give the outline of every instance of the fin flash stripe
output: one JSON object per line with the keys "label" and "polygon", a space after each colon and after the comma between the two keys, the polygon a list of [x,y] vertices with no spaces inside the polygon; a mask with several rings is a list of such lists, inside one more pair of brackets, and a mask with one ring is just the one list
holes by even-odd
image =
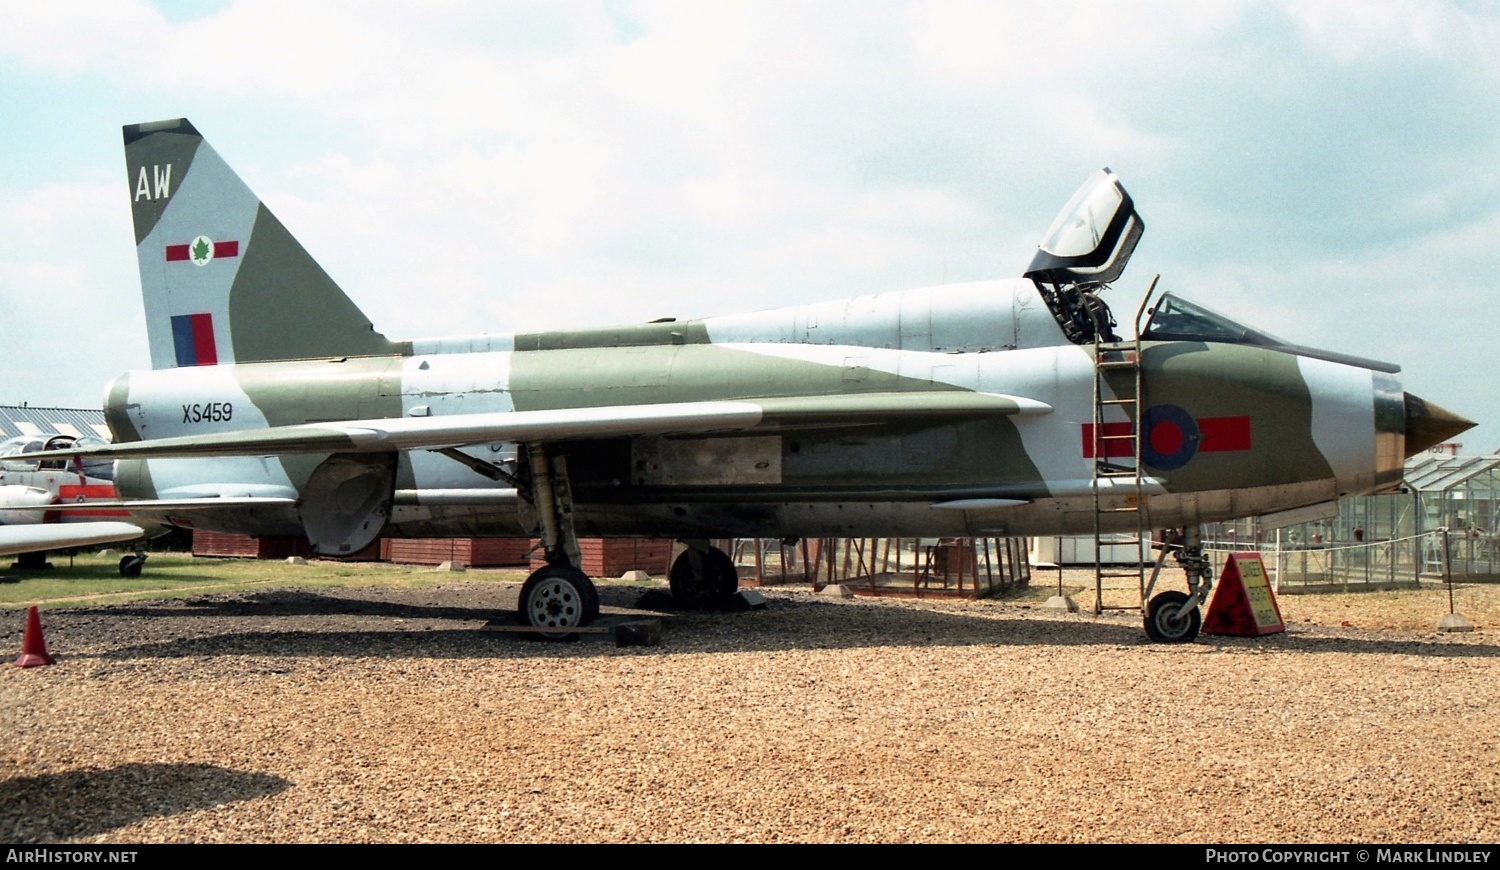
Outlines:
{"label": "fin flash stripe", "polygon": [[197,313],[172,316],[171,321],[176,363],[179,367],[189,366],[214,365],[218,363],[212,318],[210,313]]}

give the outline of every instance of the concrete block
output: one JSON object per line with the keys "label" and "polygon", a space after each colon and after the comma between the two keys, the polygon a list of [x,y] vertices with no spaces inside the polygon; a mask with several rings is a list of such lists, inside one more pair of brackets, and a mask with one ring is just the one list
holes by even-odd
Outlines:
{"label": "concrete block", "polygon": [[1067,596],[1051,596],[1041,607],[1041,609],[1060,612],[1077,613],[1080,609],[1077,603]]}
{"label": "concrete block", "polygon": [[1442,616],[1438,622],[1438,630],[1445,632],[1466,632],[1475,630],[1473,624],[1461,614],[1451,613]]}
{"label": "concrete block", "polygon": [[658,646],[661,641],[661,621],[654,619],[624,621],[616,624],[614,629],[617,647],[644,646]]}
{"label": "concrete block", "polygon": [[766,609],[768,602],[764,595],[753,589],[742,589],[734,596],[740,599],[747,605],[747,609],[753,609],[757,610]]}

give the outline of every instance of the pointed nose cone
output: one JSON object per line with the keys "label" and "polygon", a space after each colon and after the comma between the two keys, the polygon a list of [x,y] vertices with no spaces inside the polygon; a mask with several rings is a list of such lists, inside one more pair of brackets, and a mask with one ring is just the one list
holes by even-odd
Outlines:
{"label": "pointed nose cone", "polygon": [[1405,393],[1405,456],[1410,457],[1423,450],[1440,443],[1475,426],[1474,422],[1409,393]]}

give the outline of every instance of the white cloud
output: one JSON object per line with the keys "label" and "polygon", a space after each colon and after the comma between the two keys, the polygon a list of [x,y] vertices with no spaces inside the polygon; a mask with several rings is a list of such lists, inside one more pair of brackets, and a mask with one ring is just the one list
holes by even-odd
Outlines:
{"label": "white cloud", "polygon": [[1351,64],[1414,51],[1432,57],[1441,57],[1452,45],[1458,29],[1466,26],[1461,22],[1462,14],[1452,4],[1417,0],[1394,0],[1378,3],[1362,3],[1355,0],[1287,4],[1284,11],[1297,22],[1307,46],[1315,48],[1342,64]]}
{"label": "white cloud", "polygon": [[167,27],[159,12],[142,0],[79,0],[60,10],[55,4],[8,2],[3,7],[4,26],[0,28],[0,55],[14,56],[27,66],[47,74],[74,75],[99,66],[117,63],[121,58],[143,52],[149,54],[158,49]]}

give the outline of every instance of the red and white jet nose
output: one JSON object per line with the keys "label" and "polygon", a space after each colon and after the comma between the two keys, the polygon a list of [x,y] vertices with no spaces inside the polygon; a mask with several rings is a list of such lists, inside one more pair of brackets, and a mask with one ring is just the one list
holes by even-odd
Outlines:
{"label": "red and white jet nose", "polygon": [[1409,458],[1417,453],[1443,442],[1475,426],[1474,422],[1409,393],[1404,393],[1405,412],[1404,416],[1405,456]]}

